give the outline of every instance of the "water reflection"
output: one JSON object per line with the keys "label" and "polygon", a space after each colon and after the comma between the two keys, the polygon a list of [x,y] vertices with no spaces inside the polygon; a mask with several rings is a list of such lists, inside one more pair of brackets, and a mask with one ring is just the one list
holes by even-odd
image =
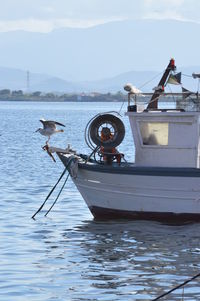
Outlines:
{"label": "water reflection", "polygon": [[[0,278],[0,300],[7,301],[13,300],[20,301],[45,301],[114,300],[126,301],[131,300],[150,300],[155,296],[198,272],[200,255],[199,242],[200,225],[170,226],[152,222],[139,222],[125,221],[99,222],[93,221],[88,209],[70,179],[61,198],[47,218],[43,217],[43,211],[34,222],[31,218],[32,214],[36,211],[60,175],[63,168],[62,163],[53,164],[40,148],[44,141],[41,136],[33,134],[34,129],[38,128],[38,120],[42,117],[66,122],[67,128],[65,135],[55,136],[52,141],[55,145],[63,146],[70,142],[74,148],[88,153],[83,137],[84,127],[88,120],[97,113],[101,111],[117,110],[118,104],[88,104],[82,103],[76,104],[60,103],[56,104],[16,103],[0,103],[1,108],[0,113],[2,128],[0,161],[1,165],[0,186],[1,190],[0,243],[0,257],[1,261]],[[185,300],[200,300],[198,280],[185,287]],[[131,133],[128,128],[121,151],[126,152],[132,161],[133,147]],[[181,300],[181,291],[177,291],[170,300]],[[9,119],[10,126],[6,127]],[[128,122],[124,116],[124,123]],[[49,208],[50,201],[45,209]]]}
{"label": "water reflection", "polygon": [[[100,290],[100,293],[107,294],[115,294],[114,300],[121,300],[122,296],[135,300],[149,299],[150,296],[158,295],[165,290],[180,283],[190,276],[198,272],[199,252],[195,252],[195,246],[197,245],[199,225],[177,226],[168,226],[157,223],[125,221],[117,222],[99,222],[91,221],[82,225],[76,229],[85,238],[81,240],[81,246],[84,250],[88,260],[89,271],[83,272],[82,278],[90,281],[90,285]],[[192,294],[188,292],[184,300],[192,300]],[[177,291],[174,297],[179,298],[181,292]],[[191,286],[196,285],[193,282]],[[195,239],[195,232],[197,235]],[[197,296],[193,299],[196,300]]]}
{"label": "water reflection", "polygon": [[[63,279],[66,279],[65,286],[65,291],[68,296],[69,300],[94,300],[121,300],[150,300],[194,275],[198,273],[200,252],[196,247],[199,242],[199,235],[200,225],[170,226],[154,222],[135,221],[117,221],[103,222],[91,220],[80,223],[72,228],[64,229],[60,232],[54,231],[54,233],[43,233],[43,240],[46,246],[45,255],[43,261],[39,260],[38,267],[39,270],[46,270],[53,269],[48,276],[50,282],[57,286],[63,283]],[[189,300],[191,301],[200,299],[200,293],[197,280],[186,286],[184,293],[184,300]],[[178,290],[173,295],[173,300],[182,300],[182,290]],[[37,232],[38,235],[42,234]]]}

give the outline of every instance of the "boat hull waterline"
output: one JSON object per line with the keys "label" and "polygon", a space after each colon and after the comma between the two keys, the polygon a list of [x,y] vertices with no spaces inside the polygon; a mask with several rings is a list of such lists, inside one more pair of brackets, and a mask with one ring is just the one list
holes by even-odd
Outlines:
{"label": "boat hull waterline", "polygon": [[[108,166],[91,163],[79,163],[77,177],[72,179],[86,203],[95,218],[121,218],[144,219],[167,221],[177,221],[185,220],[200,221],[200,173],[199,169],[191,168],[153,168],[134,167],[133,164],[126,164],[126,166]],[[62,156],[61,161],[67,166],[67,160]]]}

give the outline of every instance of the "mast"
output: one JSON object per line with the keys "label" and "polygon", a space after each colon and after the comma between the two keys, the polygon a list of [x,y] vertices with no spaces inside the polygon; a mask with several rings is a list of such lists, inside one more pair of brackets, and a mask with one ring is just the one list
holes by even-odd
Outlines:
{"label": "mast", "polygon": [[164,86],[166,82],[170,72],[176,69],[175,62],[176,61],[172,58],[169,63],[159,83],[157,88],[153,94],[149,103],[147,107],[147,109],[157,109],[158,107],[158,99],[160,95],[164,92]]}

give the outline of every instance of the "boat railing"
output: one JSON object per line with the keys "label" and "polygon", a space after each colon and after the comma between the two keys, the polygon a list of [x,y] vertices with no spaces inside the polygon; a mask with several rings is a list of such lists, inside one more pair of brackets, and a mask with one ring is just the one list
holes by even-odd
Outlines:
{"label": "boat railing", "polygon": [[136,111],[135,105],[138,107],[140,107],[139,111],[146,111],[144,112],[153,111],[161,111],[163,112],[171,110],[171,111],[192,112],[200,112],[200,96],[195,94],[191,96],[186,98],[184,93],[165,93],[161,96],[159,97],[158,108],[148,108],[148,105],[150,101],[152,94],[153,93],[143,93],[142,96],[140,95],[135,96],[128,106],[128,111]]}

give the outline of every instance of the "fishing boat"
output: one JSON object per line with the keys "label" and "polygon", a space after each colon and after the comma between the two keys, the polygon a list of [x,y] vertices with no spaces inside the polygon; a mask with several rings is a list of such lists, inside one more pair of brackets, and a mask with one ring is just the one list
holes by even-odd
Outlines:
{"label": "fishing boat", "polygon": [[[126,162],[126,154],[121,154],[116,148],[122,143],[125,133],[125,127],[119,115],[114,112],[100,113],[87,123],[85,134],[85,139],[91,150],[91,154],[85,155],[73,151],[69,148],[65,150],[52,148],[51,152],[55,151],[64,165],[68,170],[75,185],[95,218],[125,218],[167,221],[200,221],[200,112],[177,107],[159,108],[159,98],[165,94],[165,84],[171,80],[177,80],[179,76],[175,72],[176,68],[174,59],[171,59],[151,97],[149,102],[144,110],[138,110],[137,97],[141,96],[141,91],[135,91],[129,83],[124,88],[128,93],[128,103],[126,115],[129,120],[132,133],[135,152],[135,163]],[[184,101],[192,92],[184,89],[182,95]],[[192,94],[198,97],[197,93]]]}

